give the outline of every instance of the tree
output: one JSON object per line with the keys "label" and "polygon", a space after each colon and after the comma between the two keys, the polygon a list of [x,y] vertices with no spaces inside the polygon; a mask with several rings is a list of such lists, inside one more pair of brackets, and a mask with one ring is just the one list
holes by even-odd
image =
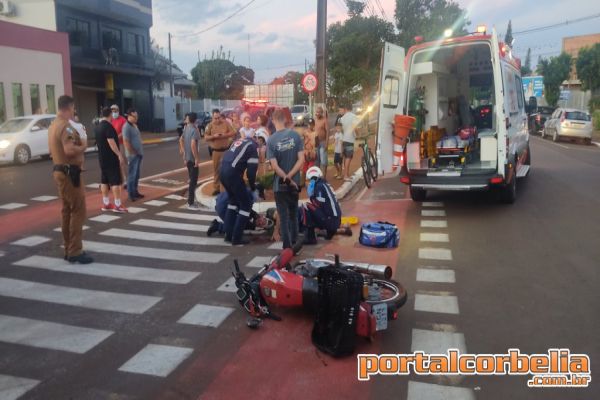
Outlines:
{"label": "tree", "polygon": [[396,0],[395,18],[396,26],[399,32],[397,41],[399,45],[407,49],[414,44],[414,38],[421,35],[425,41],[431,41],[443,38],[443,34],[446,29],[452,29],[454,35],[463,35],[468,33],[466,28],[470,23],[466,15],[466,11],[461,8],[457,3],[451,0]]}
{"label": "tree", "polygon": [[541,58],[538,67],[538,72],[544,77],[545,97],[549,105],[556,106],[560,96],[560,88],[562,84],[569,76],[571,68],[571,57],[568,53],[563,53],[558,56],[548,58],[550,59]]}
{"label": "tree", "polygon": [[197,85],[198,95],[201,98],[224,99],[242,99],[244,91],[243,85],[252,84],[254,79],[254,70],[241,66],[236,66],[231,58],[230,51],[227,55],[221,46],[216,53],[213,51],[210,59],[206,58],[198,63],[191,71],[192,78]]}
{"label": "tree", "polygon": [[275,78],[270,84],[294,84],[294,104],[308,104],[308,93],[305,92],[302,87],[301,81],[304,74],[300,72],[296,71],[288,71],[285,75]]}
{"label": "tree", "polygon": [[524,76],[529,75],[532,73],[531,64],[531,48],[528,48],[524,63],[522,64],[521,69],[521,74]]}
{"label": "tree", "polygon": [[504,40],[504,43],[509,44],[507,45],[512,46],[513,40],[514,40],[512,32],[512,22],[513,21],[509,20],[507,29]]}
{"label": "tree", "polygon": [[351,18],[362,15],[363,12],[366,6],[366,3],[358,1],[352,0],[346,0],[345,2],[348,10],[348,14],[349,18]]}
{"label": "tree", "polygon": [[591,47],[587,47],[580,49],[578,55],[576,63],[577,74],[582,83],[583,90],[590,90],[594,91],[600,89],[600,43],[597,43]]}
{"label": "tree", "polygon": [[372,95],[378,84],[380,60],[384,41],[391,41],[395,39],[393,24],[374,16],[368,17],[357,15],[343,22],[339,22],[330,26],[327,33],[329,50],[328,55],[328,83],[330,94],[342,102],[353,102],[362,97],[367,98]]}

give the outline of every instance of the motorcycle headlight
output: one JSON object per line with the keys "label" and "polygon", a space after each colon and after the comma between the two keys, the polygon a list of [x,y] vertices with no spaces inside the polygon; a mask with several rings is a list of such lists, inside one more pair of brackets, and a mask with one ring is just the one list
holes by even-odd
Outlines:
{"label": "motorcycle headlight", "polygon": [[9,147],[10,145],[10,141],[6,140],[1,140],[0,143],[0,149],[5,149]]}

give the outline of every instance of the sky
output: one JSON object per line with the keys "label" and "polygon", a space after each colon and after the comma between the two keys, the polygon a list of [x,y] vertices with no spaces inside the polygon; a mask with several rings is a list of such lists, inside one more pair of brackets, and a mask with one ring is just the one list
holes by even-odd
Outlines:
{"label": "sky", "polygon": [[[249,66],[255,70],[255,83],[266,83],[290,70],[304,71],[305,62],[314,64],[315,54],[316,16],[317,0],[255,0],[235,17],[203,33],[198,33],[220,22],[248,4],[250,0],[153,0],[153,24],[151,35],[166,56],[168,45],[168,32],[172,34],[172,59],[184,72],[189,73],[200,59],[208,57],[221,46],[226,53],[230,53],[235,64]],[[490,30],[493,26],[503,38],[509,20],[511,20],[515,39],[514,50],[517,56],[524,58],[528,48],[532,48],[532,57],[534,66],[539,56],[546,57],[559,55],[563,37],[581,35],[600,32],[600,18],[585,21],[531,34],[517,34],[519,31],[563,22],[600,13],[600,2],[596,0],[480,0],[457,0],[461,7],[466,10],[473,30],[480,24],[486,24]],[[368,0],[377,15],[393,22],[396,0]],[[328,0],[328,24],[345,20],[347,16],[344,0]],[[381,4],[383,12],[377,6]]]}

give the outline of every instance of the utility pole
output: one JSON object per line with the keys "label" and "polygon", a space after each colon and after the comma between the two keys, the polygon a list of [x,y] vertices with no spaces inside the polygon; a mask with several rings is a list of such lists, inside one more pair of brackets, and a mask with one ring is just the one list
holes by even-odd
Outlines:
{"label": "utility pole", "polygon": [[315,100],[317,104],[324,105],[326,98],[326,71],[327,49],[326,33],[327,27],[327,0],[318,0],[317,21],[316,55],[316,73],[318,81],[318,86],[316,90],[316,96]]}
{"label": "utility pole", "polygon": [[169,61],[169,79],[170,93],[170,97],[173,97],[174,92],[173,83],[172,61],[171,48],[171,40],[172,36],[169,31],[168,36],[168,41]]}

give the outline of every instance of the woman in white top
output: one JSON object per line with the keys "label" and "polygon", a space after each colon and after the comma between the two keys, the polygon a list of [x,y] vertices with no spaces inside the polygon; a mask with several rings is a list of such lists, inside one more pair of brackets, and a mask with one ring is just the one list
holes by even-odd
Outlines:
{"label": "woman in white top", "polygon": [[246,115],[243,119],[243,126],[239,129],[240,137],[241,139],[250,138],[250,139],[254,138],[255,134],[255,130],[250,126],[251,124],[250,117]]}

